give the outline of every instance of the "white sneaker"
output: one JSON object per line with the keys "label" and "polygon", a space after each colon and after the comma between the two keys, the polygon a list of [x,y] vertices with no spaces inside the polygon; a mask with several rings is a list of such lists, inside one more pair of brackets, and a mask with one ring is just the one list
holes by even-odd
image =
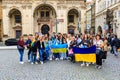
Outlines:
{"label": "white sneaker", "polygon": [[52,58],[48,59],[51,61],[52,61]]}
{"label": "white sneaker", "polygon": [[60,60],[63,60],[63,57],[61,57]]}
{"label": "white sneaker", "polygon": [[102,66],[98,66],[97,70],[98,69],[102,69]]}
{"label": "white sneaker", "polygon": [[35,62],[35,64],[38,64],[38,62]]}
{"label": "white sneaker", "polygon": [[60,59],[56,58],[55,61],[56,59],[56,61]]}
{"label": "white sneaker", "polygon": [[34,64],[32,61],[31,64]]}
{"label": "white sneaker", "polygon": [[89,63],[86,63],[86,66],[89,67]]}
{"label": "white sneaker", "polygon": [[43,64],[43,61],[41,61],[41,64]]}
{"label": "white sneaker", "polygon": [[27,61],[30,62],[30,60]]}
{"label": "white sneaker", "polygon": [[24,64],[24,62],[19,62],[20,64]]}
{"label": "white sneaker", "polygon": [[93,61],[92,64],[95,64]]}
{"label": "white sneaker", "polygon": [[85,63],[83,63],[82,62],[81,67],[85,66]]}

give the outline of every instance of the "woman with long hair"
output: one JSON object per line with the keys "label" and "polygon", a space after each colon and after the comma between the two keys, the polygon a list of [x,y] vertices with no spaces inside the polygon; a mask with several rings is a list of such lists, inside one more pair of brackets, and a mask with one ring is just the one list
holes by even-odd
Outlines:
{"label": "woman with long hair", "polygon": [[20,36],[20,37],[17,44],[18,44],[17,47],[18,50],[20,54],[20,64],[24,64],[23,60],[23,56],[25,47],[24,37],[22,36]]}
{"label": "woman with long hair", "polygon": [[41,64],[43,64],[44,59],[43,54],[44,56],[45,50],[44,39],[43,38],[45,37],[41,36],[40,36],[38,41],[37,42],[37,46],[39,51],[39,55]]}

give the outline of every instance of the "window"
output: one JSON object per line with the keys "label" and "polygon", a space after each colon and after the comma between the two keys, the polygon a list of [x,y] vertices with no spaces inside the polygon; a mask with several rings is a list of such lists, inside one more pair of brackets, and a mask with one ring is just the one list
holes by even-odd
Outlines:
{"label": "window", "polygon": [[21,23],[21,16],[19,15],[15,15],[15,23]]}
{"label": "window", "polygon": [[118,2],[115,0],[114,0],[115,2],[114,3]]}
{"label": "window", "polygon": [[113,0],[111,0],[111,6],[113,4]]}
{"label": "window", "polygon": [[115,12],[114,15],[115,19],[117,16],[117,12]]}
{"label": "window", "polygon": [[120,9],[118,13],[118,14],[120,18]]}
{"label": "window", "polygon": [[108,8],[109,6],[109,0],[108,2]]}
{"label": "window", "polygon": [[74,21],[74,15],[68,15],[68,22],[69,22],[73,23]]}
{"label": "window", "polygon": [[44,11],[41,11],[41,17],[44,17]]}
{"label": "window", "polygon": [[49,17],[49,11],[46,11],[46,17]]}

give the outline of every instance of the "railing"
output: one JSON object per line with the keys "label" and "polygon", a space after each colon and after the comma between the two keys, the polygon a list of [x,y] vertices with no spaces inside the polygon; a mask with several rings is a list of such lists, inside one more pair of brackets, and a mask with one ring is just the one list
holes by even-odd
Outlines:
{"label": "railing", "polygon": [[50,22],[50,18],[38,18],[37,22],[39,23],[42,22]]}

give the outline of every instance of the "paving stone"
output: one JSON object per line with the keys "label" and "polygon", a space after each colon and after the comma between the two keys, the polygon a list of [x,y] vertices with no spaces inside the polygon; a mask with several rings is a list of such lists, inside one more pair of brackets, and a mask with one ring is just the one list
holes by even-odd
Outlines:
{"label": "paving stone", "polygon": [[57,61],[49,61],[43,64],[44,65],[39,64],[37,65],[35,64],[33,65],[27,62],[27,50],[25,51],[24,56],[24,61],[25,63],[23,65],[19,64],[19,54],[17,50],[0,50],[0,80],[120,80],[120,57],[116,58],[113,54],[109,53],[108,54],[107,60],[103,64],[103,68],[99,70],[95,69],[95,65],[91,65],[88,67],[81,67],[80,64],[82,63],[73,63],[69,61],[61,61],[63,60]]}

